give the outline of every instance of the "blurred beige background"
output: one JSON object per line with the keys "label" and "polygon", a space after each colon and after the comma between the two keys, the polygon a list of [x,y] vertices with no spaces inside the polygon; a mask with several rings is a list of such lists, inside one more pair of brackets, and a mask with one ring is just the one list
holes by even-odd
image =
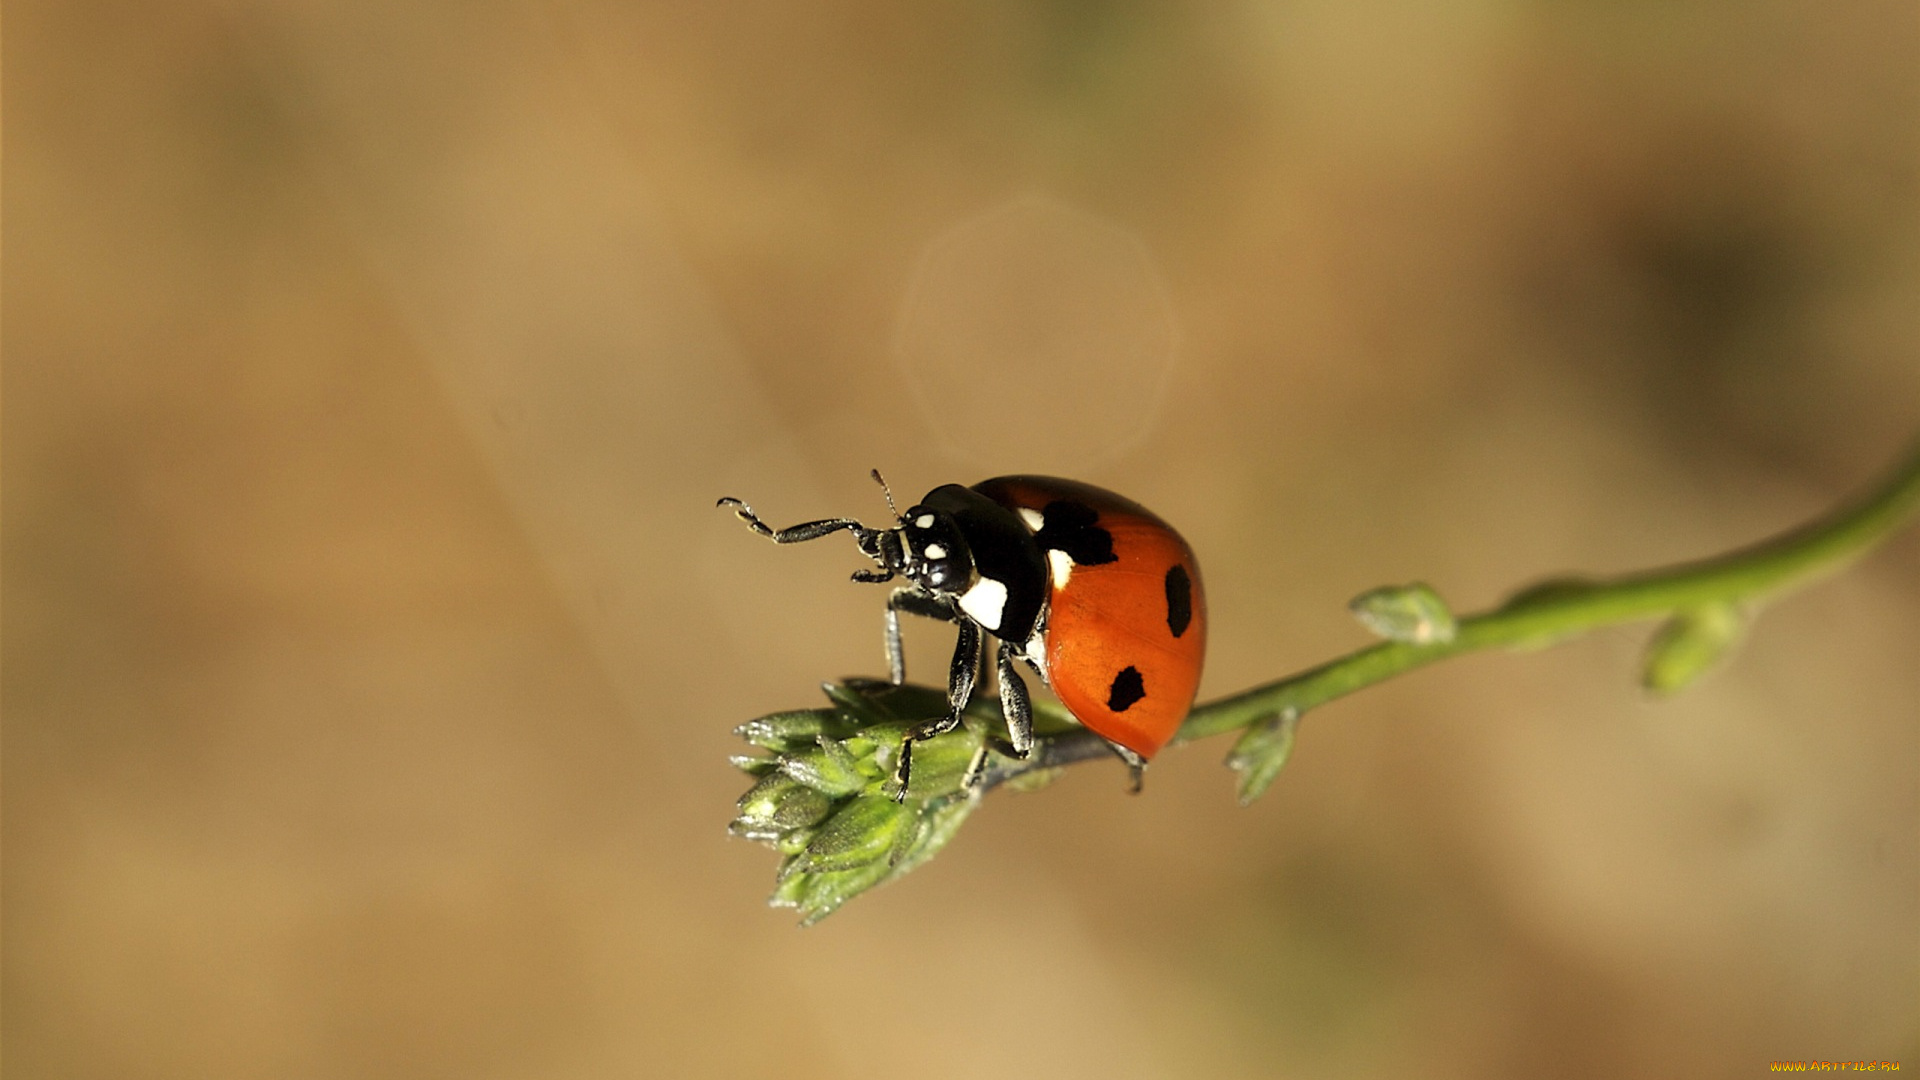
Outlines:
{"label": "blurred beige background", "polygon": [[[821,678],[880,670],[880,591],[849,584],[850,544],[774,549],[711,505],[740,494],[777,522],[884,511],[865,471],[879,465],[902,495],[1009,471],[1064,471],[1130,494],[1179,524],[1204,559],[1214,618],[1208,696],[1289,672],[1365,642],[1342,605],[1365,587],[1423,577],[1465,608],[1555,571],[1619,571],[1738,545],[1816,513],[1877,473],[1920,420],[1920,18],[1909,2],[988,4],[17,2],[5,12],[4,1057],[11,1077],[991,1077],[1754,1076],[1776,1058],[1920,1060],[1920,534],[1766,613],[1735,664],[1670,704],[1636,691],[1637,630],[1537,654],[1464,658],[1311,715],[1290,769],[1257,807],[1234,808],[1222,743],[1168,752],[1133,799],[1118,767],[1088,767],[1036,796],[997,795],[941,859],[804,933],[764,906],[775,857],[723,834],[742,780],[726,763],[736,722],[815,701]],[[950,637],[915,627],[909,662],[936,676]]]}

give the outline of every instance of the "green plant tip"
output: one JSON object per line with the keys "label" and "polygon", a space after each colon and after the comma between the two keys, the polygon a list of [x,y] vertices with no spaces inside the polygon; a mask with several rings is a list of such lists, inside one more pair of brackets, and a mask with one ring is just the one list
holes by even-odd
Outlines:
{"label": "green plant tip", "polygon": [[798,910],[803,926],[817,922],[863,892],[901,876],[938,853],[981,800],[962,786],[968,771],[999,718],[987,710],[970,711],[955,732],[916,743],[911,791],[904,801],[894,800],[891,779],[900,744],[912,726],[946,713],[944,692],[859,679],[826,685],[830,708],[780,712],[740,726],[735,732],[770,754],[734,757],[733,764],[757,779],[742,797],[729,833],[768,845],[785,856],[770,904]]}

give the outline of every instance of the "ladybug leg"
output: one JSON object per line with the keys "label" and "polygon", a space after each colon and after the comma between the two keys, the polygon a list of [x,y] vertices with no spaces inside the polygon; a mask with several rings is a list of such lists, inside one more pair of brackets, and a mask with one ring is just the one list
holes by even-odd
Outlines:
{"label": "ladybug leg", "polygon": [[899,685],[905,682],[903,646],[898,615],[900,611],[949,622],[959,621],[959,617],[950,604],[928,596],[919,590],[911,587],[903,587],[894,590],[889,597],[885,613],[885,640],[891,684]]}
{"label": "ladybug leg", "polygon": [[988,747],[984,744],[975,753],[961,779],[961,787],[963,791],[972,792],[979,788],[985,777],[989,759]]}
{"label": "ladybug leg", "polygon": [[1130,794],[1139,794],[1143,788],[1143,777],[1148,760],[1136,752],[1118,743],[1108,741],[1109,748],[1127,765],[1130,775]]}
{"label": "ladybug leg", "polygon": [[1014,667],[1013,659],[1016,654],[1011,645],[1002,640],[998,645],[997,666],[998,688],[1002,711],[1011,738],[1011,742],[989,735],[974,756],[962,778],[961,785],[964,790],[976,789],[985,777],[990,751],[1023,760],[1029,757],[1033,746],[1031,706],[1027,688]]}
{"label": "ladybug leg", "polygon": [[[937,734],[950,731],[959,724],[962,713],[970,698],[977,677],[982,647],[981,630],[971,619],[958,619],[958,632],[955,651],[950,666],[949,693],[949,716],[943,720]],[[924,728],[931,726],[931,722],[920,726]]]}
{"label": "ladybug leg", "polygon": [[1011,741],[1012,756],[1022,759],[1029,757],[1033,744],[1032,712],[1027,688],[1015,669],[1013,645],[1002,640],[998,647],[997,673],[999,694],[1003,713]]}
{"label": "ladybug leg", "polygon": [[783,529],[776,530],[766,525],[747,504],[737,498],[726,497],[718,500],[716,506],[731,507],[735,514],[755,532],[780,544],[810,541],[843,530],[859,530],[865,527],[857,520],[842,518],[826,519],[800,524]]}
{"label": "ladybug leg", "polygon": [[904,648],[900,629],[898,611],[895,601],[904,590],[896,590],[889,600],[885,613],[885,645],[887,657],[890,683],[897,686],[905,683]]}
{"label": "ladybug leg", "polygon": [[980,629],[971,619],[960,618],[958,638],[951,666],[949,689],[949,711],[947,715],[926,721],[910,729],[902,741],[895,777],[898,786],[894,796],[896,801],[903,801],[907,794],[911,770],[911,750],[914,742],[927,740],[952,731],[961,724],[962,714],[971,695],[977,675],[982,643]]}

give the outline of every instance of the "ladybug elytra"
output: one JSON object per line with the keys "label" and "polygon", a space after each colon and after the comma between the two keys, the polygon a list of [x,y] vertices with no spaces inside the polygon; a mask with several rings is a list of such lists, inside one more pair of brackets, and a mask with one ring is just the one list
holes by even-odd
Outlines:
{"label": "ladybug elytra", "polygon": [[[949,713],[909,730],[896,767],[897,797],[905,798],[913,744],[954,730],[973,691],[987,635],[995,639],[998,692],[1011,743],[999,748],[1025,759],[1033,746],[1031,707],[1016,661],[1036,672],[1079,722],[1102,737],[1138,773],[1178,729],[1194,701],[1204,659],[1207,625],[1203,588],[1195,556],[1179,534],[1147,509],[1110,491],[1076,481],[1038,476],[1006,476],[967,486],[948,484],[933,489],[888,529],[872,529],[853,519],[838,517],[772,530],[740,499],[720,499],[756,532],[779,543],[796,543],[847,530],[878,569],[855,571],[854,580],[873,583],[906,580],[889,595],[884,620],[890,681],[905,682],[899,612],[954,622],[959,629],[948,684]],[[969,773],[977,781],[985,752]]]}

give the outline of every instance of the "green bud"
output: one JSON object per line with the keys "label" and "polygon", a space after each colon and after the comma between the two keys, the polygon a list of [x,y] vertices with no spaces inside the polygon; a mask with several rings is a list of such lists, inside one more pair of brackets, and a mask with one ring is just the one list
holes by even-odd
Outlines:
{"label": "green bud", "polygon": [[757,824],[737,818],[727,826],[729,834],[736,837],[764,844],[779,850],[788,834],[770,826]]}
{"label": "green bud", "polygon": [[1296,709],[1289,708],[1273,717],[1250,726],[1237,741],[1226,759],[1226,765],[1240,774],[1238,784],[1238,801],[1243,806],[1248,805],[1260,797],[1274,781],[1291,754],[1301,713]]}
{"label": "green bud", "polygon": [[757,781],[737,802],[740,811],[739,820],[755,823],[771,823],[780,800],[783,796],[801,786],[790,778],[778,775],[768,775]]}
{"label": "green bud", "polygon": [[902,876],[934,856],[949,842],[981,800],[977,793],[960,793],[926,802],[920,811],[906,843],[899,846],[894,854],[894,866],[890,877]]}
{"label": "green bud", "polygon": [[832,800],[824,793],[799,783],[788,776],[776,773],[761,778],[739,801],[739,813],[733,825],[735,833],[754,839],[766,840],[786,831],[811,825],[823,819],[832,808]]}
{"label": "green bud", "polygon": [[[963,779],[985,740],[985,727],[970,719],[952,732],[930,740],[915,743],[912,750],[911,795],[917,799],[941,797],[961,791]],[[890,772],[898,747],[897,742],[886,748],[884,760]]]}
{"label": "green bud", "polygon": [[1413,644],[1424,644],[1452,641],[1458,625],[1449,607],[1431,587],[1421,582],[1407,585],[1381,587],[1362,594],[1349,603],[1350,610],[1369,629],[1386,639]]}
{"label": "green bud", "polygon": [[821,735],[817,740],[817,749],[808,753],[782,755],[779,759],[779,769],[794,780],[826,795],[839,797],[856,793],[867,786],[869,778],[849,752],[838,742]]}
{"label": "green bud", "polygon": [[792,856],[803,852],[817,832],[811,828],[797,828],[780,835],[770,845],[783,855]]}
{"label": "green bud", "polygon": [[776,875],[776,888],[769,898],[769,907],[797,907],[810,877],[800,870],[801,858],[796,851],[783,860]]}
{"label": "green bud", "polygon": [[751,776],[761,777],[777,769],[777,759],[751,755],[734,755],[729,758],[730,764]]}
{"label": "green bud", "polygon": [[836,704],[861,718],[862,725],[904,720],[916,722],[944,713],[948,707],[945,691],[914,684],[894,684],[885,681],[866,679],[849,679],[839,684],[824,684],[823,689]]}
{"label": "green bud", "polygon": [[821,684],[821,689],[834,705],[859,727],[889,719],[875,704],[873,699],[886,684],[864,679],[848,679],[841,682],[828,681]]}
{"label": "green bud", "polygon": [[[734,758],[735,766],[758,778],[741,801],[731,833],[771,845],[784,856],[770,904],[799,910],[802,926],[817,922],[863,891],[903,875],[941,851],[981,800],[978,792],[963,789],[962,781],[990,731],[1001,730],[998,711],[986,695],[972,703],[956,731],[915,744],[910,796],[895,803],[890,782],[902,741],[911,729],[947,713],[945,690],[869,680],[849,680],[824,687],[834,707],[772,714],[736,729],[741,736],[774,753]],[[1045,709],[1036,708],[1036,728],[1045,717]],[[1031,785],[1043,777],[1024,778]]]}
{"label": "green bud", "polygon": [[834,709],[805,709],[772,714],[736,727],[733,733],[754,745],[779,752],[812,745],[818,736],[835,734],[844,727]]}
{"label": "green bud", "polygon": [[801,869],[809,873],[841,871],[880,861],[890,852],[900,830],[911,825],[911,817],[921,808],[917,805],[911,809],[882,794],[858,796],[846,802],[819,828],[801,859]]}
{"label": "green bud", "polygon": [[879,884],[890,875],[891,869],[883,859],[848,870],[830,872],[796,872],[782,879],[769,901],[771,906],[795,908],[801,916],[800,926],[810,926],[824,918],[855,896]]}
{"label": "green bud", "polygon": [[1712,603],[1680,612],[1658,629],[1649,641],[1644,658],[1643,683],[1649,690],[1664,695],[1676,693],[1692,683],[1730,652],[1742,636],[1746,618],[1732,604]]}

